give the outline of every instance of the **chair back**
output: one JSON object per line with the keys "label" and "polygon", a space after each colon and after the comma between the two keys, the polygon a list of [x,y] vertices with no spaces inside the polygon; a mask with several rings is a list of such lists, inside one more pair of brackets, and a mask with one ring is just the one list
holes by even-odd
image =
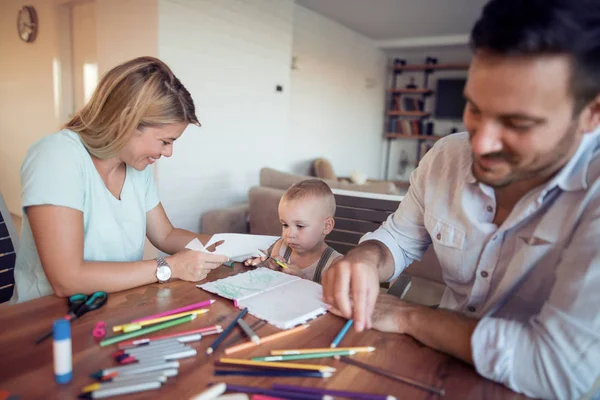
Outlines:
{"label": "chair back", "polygon": [[[367,193],[337,189],[332,189],[336,200],[335,226],[333,231],[326,237],[326,242],[340,253],[345,254],[352,248],[357,246],[361,237],[366,233],[376,231],[389,215],[395,212],[404,196],[371,193]],[[432,246],[430,246],[423,255],[423,260],[414,262],[402,273],[443,284],[441,268]]]}
{"label": "chair back", "polygon": [[14,269],[15,265],[18,240],[18,236],[13,223],[12,218],[1,194],[0,195],[0,303],[8,301],[12,296],[14,288]]}
{"label": "chair back", "polygon": [[332,189],[336,201],[335,226],[333,230],[326,238],[326,242],[340,253],[344,254],[357,245],[361,237],[366,233],[375,231],[387,219],[389,215],[396,211],[403,196],[359,192],[336,189]]}

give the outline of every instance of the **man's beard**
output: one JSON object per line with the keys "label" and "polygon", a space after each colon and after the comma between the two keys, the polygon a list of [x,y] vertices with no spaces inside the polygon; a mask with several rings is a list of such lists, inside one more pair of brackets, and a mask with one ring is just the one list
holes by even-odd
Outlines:
{"label": "man's beard", "polygon": [[[539,157],[536,157],[531,163],[534,167],[530,169],[518,170],[519,159],[512,153],[505,151],[490,153],[479,157],[488,160],[503,160],[514,168],[518,169],[512,170],[503,178],[499,181],[487,181],[484,176],[480,176],[475,167],[475,159],[473,155],[472,173],[477,180],[487,185],[496,189],[500,189],[511,185],[517,182],[528,180],[537,177],[545,175],[549,172],[552,173],[557,169],[556,165],[564,161],[565,156],[571,152],[576,137],[577,125],[575,120],[566,133],[551,151],[552,158],[539,166],[534,166],[538,164]],[[479,168],[484,170],[486,169],[480,166]]]}

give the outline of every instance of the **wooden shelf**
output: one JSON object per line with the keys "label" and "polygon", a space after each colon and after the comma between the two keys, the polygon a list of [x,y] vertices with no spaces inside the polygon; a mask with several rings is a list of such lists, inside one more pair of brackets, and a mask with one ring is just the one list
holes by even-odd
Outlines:
{"label": "wooden shelf", "polygon": [[404,139],[425,140],[431,140],[435,141],[441,139],[442,137],[443,136],[429,135],[415,135],[411,134],[393,133],[386,133],[384,138],[393,139]]}
{"label": "wooden shelf", "polygon": [[457,63],[447,63],[445,64],[414,64],[394,66],[393,69],[396,71],[414,71],[437,70],[465,70],[469,68],[469,64]]}
{"label": "wooden shelf", "polygon": [[416,117],[421,118],[430,116],[430,112],[412,111],[389,111],[387,116],[397,116]]}
{"label": "wooden shelf", "polygon": [[395,94],[419,94],[428,95],[433,93],[434,91],[430,89],[408,89],[404,88],[406,89],[389,89],[389,92]]}

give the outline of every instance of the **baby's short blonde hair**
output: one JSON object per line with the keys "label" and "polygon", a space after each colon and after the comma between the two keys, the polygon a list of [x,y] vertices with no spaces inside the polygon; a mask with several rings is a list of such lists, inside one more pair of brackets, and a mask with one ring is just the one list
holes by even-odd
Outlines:
{"label": "baby's short blonde hair", "polygon": [[308,198],[317,198],[322,199],[327,217],[332,217],[335,215],[336,205],[335,198],[330,188],[326,183],[319,179],[308,179],[296,183],[286,190],[281,199],[290,201]]}

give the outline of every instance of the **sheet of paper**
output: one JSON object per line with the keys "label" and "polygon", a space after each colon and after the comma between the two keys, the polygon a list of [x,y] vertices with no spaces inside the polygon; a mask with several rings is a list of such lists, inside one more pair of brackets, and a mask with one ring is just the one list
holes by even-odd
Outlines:
{"label": "sheet of paper", "polygon": [[249,258],[261,256],[258,251],[260,249],[267,250],[273,243],[280,238],[277,236],[255,235],[247,234],[242,234],[225,233],[221,234],[214,234],[209,241],[206,246],[207,247],[223,239],[224,243],[217,247],[214,253],[217,254],[222,254],[237,262],[242,262]]}
{"label": "sheet of paper", "polygon": [[287,329],[306,322],[326,313],[326,306],[322,301],[322,286],[314,282],[266,268],[259,268],[208,283],[196,286],[229,299],[237,300],[237,307],[241,309],[247,307],[249,313],[281,329]]}
{"label": "sheet of paper", "polygon": [[307,322],[327,312],[326,306],[322,300],[322,286],[312,281],[304,279],[299,280],[279,286],[255,296],[248,297],[238,301],[238,308],[242,309],[248,307],[249,313],[260,319],[267,321],[270,324],[281,329],[288,329]]}
{"label": "sheet of paper", "polygon": [[250,270],[239,274],[215,281],[199,285],[197,287],[226,298],[231,299],[240,300],[272,288],[300,279],[299,277],[287,274],[261,267],[254,270]]}
{"label": "sheet of paper", "polygon": [[185,248],[196,251],[207,252],[205,248],[199,240],[198,238],[195,238],[186,245]]}

